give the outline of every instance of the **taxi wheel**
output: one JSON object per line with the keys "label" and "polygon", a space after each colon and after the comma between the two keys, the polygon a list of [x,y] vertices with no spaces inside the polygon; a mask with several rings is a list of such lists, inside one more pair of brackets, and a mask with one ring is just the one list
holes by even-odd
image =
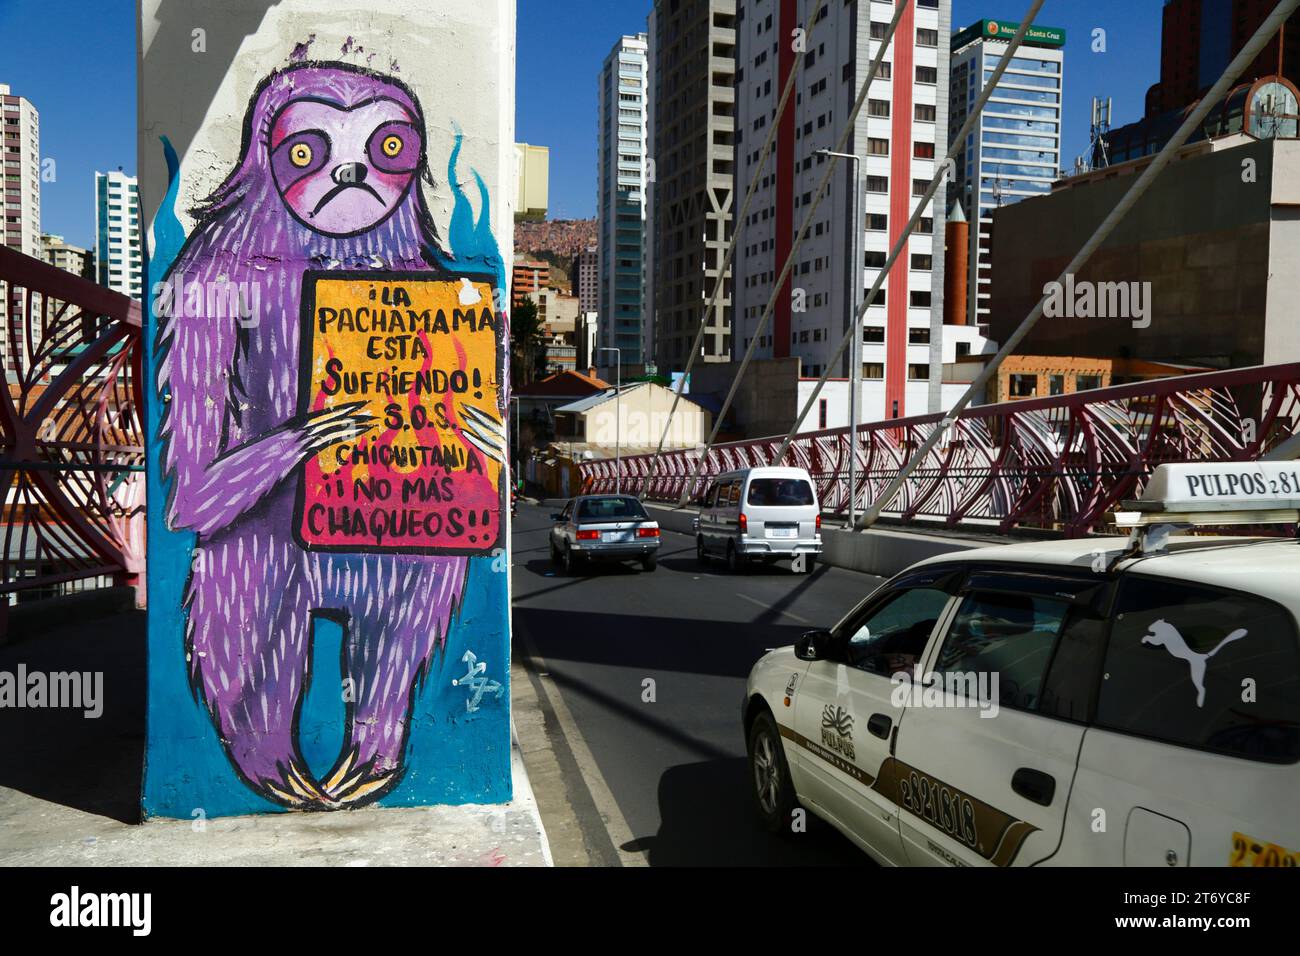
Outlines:
{"label": "taxi wheel", "polygon": [[563,569],[566,575],[574,576],[580,574],[580,558],[572,553],[572,549],[566,548],[563,553],[562,559]]}
{"label": "taxi wheel", "polygon": [[764,828],[773,833],[790,832],[792,812],[797,805],[794,790],[775,721],[771,714],[764,709],[755,719],[750,729],[748,748],[752,795],[757,813]]}
{"label": "taxi wheel", "polygon": [[641,562],[642,569],[647,572],[653,572],[657,566],[657,555],[651,554],[643,558]]}
{"label": "taxi wheel", "polygon": [[707,567],[709,563],[709,558],[704,543],[703,536],[697,538],[697,563],[702,568]]}
{"label": "taxi wheel", "polygon": [[561,555],[553,539],[549,542],[550,552],[550,558],[552,565],[557,566],[561,565],[562,561]]}

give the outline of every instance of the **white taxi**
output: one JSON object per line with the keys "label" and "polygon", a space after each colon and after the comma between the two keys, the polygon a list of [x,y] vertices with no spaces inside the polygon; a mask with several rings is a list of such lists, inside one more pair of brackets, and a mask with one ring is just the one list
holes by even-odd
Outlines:
{"label": "white taxi", "polygon": [[775,832],[797,826],[799,805],[832,824],[877,861],[892,865],[1122,865],[1137,866],[1300,865],[1300,541],[1289,538],[1170,536],[1179,527],[1300,522],[1300,462],[1159,466],[1142,497],[1114,516],[1132,535],[1009,545],[939,556],[915,565],[877,589],[830,630],[807,632],[795,646],[768,652],[751,670],[743,709],[754,804],[763,823]]}

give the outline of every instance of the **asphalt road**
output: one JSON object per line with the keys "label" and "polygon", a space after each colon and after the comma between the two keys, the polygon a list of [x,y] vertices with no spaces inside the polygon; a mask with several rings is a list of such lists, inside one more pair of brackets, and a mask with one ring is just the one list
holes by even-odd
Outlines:
{"label": "asphalt road", "polygon": [[[547,542],[552,508],[520,504],[513,531],[514,626],[519,653],[535,647],[634,837],[623,849],[643,852],[649,865],[861,865],[868,859],[831,827],[812,819],[806,833],[774,836],[759,830],[751,808],[740,708],[749,669],[766,648],[791,644],[807,629],[831,624],[881,582],[879,578],[822,565],[811,575],[793,573],[786,563],[733,576],[718,564],[699,569],[691,537],[665,531],[657,571],[648,574],[634,565],[602,565],[583,577],[567,578],[550,564]],[[653,701],[646,701],[646,679],[653,680]]]}

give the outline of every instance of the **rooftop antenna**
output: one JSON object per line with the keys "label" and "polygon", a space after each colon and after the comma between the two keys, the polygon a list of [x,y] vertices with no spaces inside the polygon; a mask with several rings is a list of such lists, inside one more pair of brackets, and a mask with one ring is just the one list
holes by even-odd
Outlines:
{"label": "rooftop antenna", "polygon": [[1092,170],[1109,166],[1108,143],[1106,138],[1111,129],[1112,109],[1113,101],[1111,97],[1107,97],[1104,102],[1100,97],[1092,97],[1090,136],[1091,147],[1089,165]]}

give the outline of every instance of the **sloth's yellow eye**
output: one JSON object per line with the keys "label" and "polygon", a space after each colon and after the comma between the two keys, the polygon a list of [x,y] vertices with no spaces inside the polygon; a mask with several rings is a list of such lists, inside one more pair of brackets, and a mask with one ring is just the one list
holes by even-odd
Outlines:
{"label": "sloth's yellow eye", "polygon": [[382,143],[382,149],[385,155],[391,158],[396,157],[401,151],[403,147],[403,142],[399,136],[395,135],[390,135],[385,137]]}
{"label": "sloth's yellow eye", "polygon": [[292,147],[289,154],[291,163],[298,168],[306,167],[312,161],[313,153],[311,147],[305,143],[298,143]]}

